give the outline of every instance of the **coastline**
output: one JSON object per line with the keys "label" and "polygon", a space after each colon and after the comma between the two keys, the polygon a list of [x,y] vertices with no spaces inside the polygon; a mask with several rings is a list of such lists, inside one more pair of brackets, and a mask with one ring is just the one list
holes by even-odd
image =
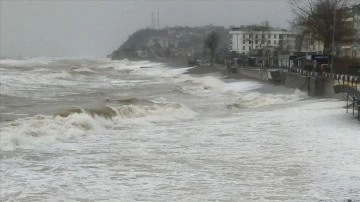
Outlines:
{"label": "coastline", "polygon": [[224,77],[228,79],[253,79],[255,78],[248,77],[245,75],[237,73],[230,73],[225,65],[217,64],[213,64],[213,66],[211,66],[208,64],[205,64],[201,65],[193,67],[186,72],[185,74],[199,75],[208,74],[219,74]]}
{"label": "coastline", "polygon": [[[349,86],[355,90],[360,91],[359,77],[354,77],[346,75],[333,75],[337,78],[333,78],[327,74],[319,75],[311,75],[311,72],[306,74],[299,72],[288,71],[284,71],[280,69],[255,68],[236,68],[237,71],[234,73],[230,73],[225,65],[214,64],[213,66],[207,65],[201,65],[188,70],[187,74],[203,74],[218,73],[227,78],[234,79],[251,79],[270,84],[281,85],[287,88],[296,89],[306,93],[310,96],[318,98],[334,98],[340,100],[347,100],[345,96],[340,94],[334,90],[334,86],[339,85],[344,85]],[[356,107],[358,105],[355,103]]]}
{"label": "coastline", "polygon": [[[317,98],[332,98],[340,100],[347,100],[344,96],[334,91],[334,86],[341,84],[348,83],[345,85],[353,85],[353,82],[346,81],[345,78],[350,79],[350,76],[346,75],[333,75],[338,78],[333,78],[328,75],[317,75],[312,72],[303,72],[285,71],[281,69],[255,67],[245,68],[236,68],[236,72],[233,73],[229,72],[227,66],[220,64],[213,64],[213,67],[208,64],[200,64],[202,65],[191,67],[184,74],[198,75],[217,74],[226,79],[250,79],[275,85],[281,85],[290,89],[297,89],[308,94],[309,96]],[[183,58],[163,58],[158,60],[150,60],[156,62],[160,62],[175,68],[181,68],[188,67],[185,59]],[[355,90],[360,91],[359,82],[355,83]],[[354,78],[351,77],[351,79],[359,79],[358,77]],[[357,106],[356,102],[354,106]]]}

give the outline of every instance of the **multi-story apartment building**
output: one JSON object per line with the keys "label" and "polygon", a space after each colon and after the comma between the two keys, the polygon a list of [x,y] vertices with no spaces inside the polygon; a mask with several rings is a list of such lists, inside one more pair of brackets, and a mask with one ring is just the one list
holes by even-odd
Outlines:
{"label": "multi-story apartment building", "polygon": [[231,39],[230,50],[239,53],[247,54],[255,50],[261,49],[267,47],[272,47],[277,48],[280,50],[290,52],[295,52],[296,38],[297,33],[294,31],[290,31],[283,29],[278,28],[274,28],[267,26],[260,26],[254,25],[252,26],[243,26],[236,28],[232,28],[230,31]]}
{"label": "multi-story apartment building", "polygon": [[338,55],[342,56],[346,56],[354,58],[360,58],[360,4],[358,4],[354,6],[349,8],[345,8],[350,15],[344,22],[345,25],[354,29],[355,33],[352,42],[348,43],[344,43],[340,45],[338,51],[337,49],[337,53],[341,53]]}
{"label": "multi-story apartment building", "polygon": [[360,57],[360,4],[358,4],[352,7],[352,9],[353,25],[356,33],[354,43],[353,41],[352,50],[351,56],[355,58],[356,57]]}
{"label": "multi-story apartment building", "polygon": [[[322,53],[324,49],[324,46],[322,42],[314,40],[311,35],[302,35],[300,29],[299,32],[299,36],[298,46],[299,46],[297,51],[300,52],[313,52]],[[303,37],[302,38],[302,39],[299,38]]]}

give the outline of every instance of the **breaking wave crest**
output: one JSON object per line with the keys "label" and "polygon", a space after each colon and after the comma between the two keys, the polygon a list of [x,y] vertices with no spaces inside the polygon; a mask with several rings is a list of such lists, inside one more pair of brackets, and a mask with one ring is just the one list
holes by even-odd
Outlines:
{"label": "breaking wave crest", "polygon": [[19,119],[10,123],[3,124],[1,127],[2,132],[0,138],[1,150],[14,150],[18,148],[29,149],[47,147],[49,143],[65,140],[69,140],[78,138],[84,136],[95,134],[103,129],[105,120],[92,117],[86,114],[72,114],[66,117],[54,116],[56,117],[39,115],[23,119]]}
{"label": "breaking wave crest", "polygon": [[218,78],[211,76],[203,76],[205,77],[198,78],[192,82],[197,83],[201,85],[204,89],[221,90],[225,88],[225,83],[219,78]]}
{"label": "breaking wave crest", "polygon": [[83,108],[75,107],[63,110],[55,114],[55,116],[66,117],[70,116],[69,115],[77,113],[77,114],[84,113],[85,113],[92,116],[92,117],[97,116],[102,117],[108,119],[113,117],[116,116],[116,111],[109,107],[105,106],[104,107],[94,108]]}
{"label": "breaking wave crest", "polygon": [[119,104],[111,103],[105,106],[90,108],[75,107],[63,110],[52,116],[37,115],[33,117],[24,118],[9,122],[0,125],[1,132],[0,137],[0,150],[14,150],[18,148],[29,149],[47,147],[53,143],[72,140],[76,141],[79,137],[95,135],[107,133],[113,128],[118,126],[125,127],[129,124],[155,124],[159,122],[186,119],[191,119],[195,117],[196,113],[182,104],[171,103],[134,104],[143,101],[135,99],[129,99],[120,101],[127,104]]}
{"label": "breaking wave crest", "polygon": [[[179,118],[183,117],[184,113],[190,115],[185,117],[191,118],[196,114],[192,110],[181,104],[175,103],[155,103],[150,101],[144,100],[140,100],[136,98],[129,98],[131,99],[113,100],[107,100],[108,105],[104,106],[89,108],[74,107],[57,112],[54,116],[67,117],[73,114],[85,114],[89,115],[93,117],[101,117],[106,119],[123,118],[129,118],[150,117],[158,115],[167,115],[167,117]],[[153,121],[156,121],[156,117],[154,117]],[[159,120],[164,120],[163,118]],[[177,115],[180,114],[180,116]]]}
{"label": "breaking wave crest", "polygon": [[198,96],[208,96],[212,94],[216,95],[224,93],[233,93],[235,94],[249,91],[260,88],[264,85],[260,83],[255,81],[242,80],[238,81],[226,82],[220,78],[214,76],[194,77],[186,75],[181,75],[180,81],[181,85],[177,85],[175,88],[171,90],[172,92],[186,94],[190,94]]}
{"label": "breaking wave crest", "polygon": [[271,105],[278,105],[291,103],[296,102],[306,97],[307,97],[306,94],[297,89],[291,94],[271,94],[256,92],[250,92],[245,94],[232,104],[227,105],[227,108],[231,109],[232,108],[254,108]]}
{"label": "breaking wave crest", "polygon": [[38,58],[31,58],[13,59],[1,59],[0,61],[0,65],[6,65],[14,67],[30,67],[34,66],[47,65],[53,62],[53,58],[47,58],[42,57]]}
{"label": "breaking wave crest", "polygon": [[85,74],[91,74],[96,72],[92,70],[92,69],[84,67],[79,67],[81,68],[71,68],[70,71],[72,73],[83,74],[87,75]]}

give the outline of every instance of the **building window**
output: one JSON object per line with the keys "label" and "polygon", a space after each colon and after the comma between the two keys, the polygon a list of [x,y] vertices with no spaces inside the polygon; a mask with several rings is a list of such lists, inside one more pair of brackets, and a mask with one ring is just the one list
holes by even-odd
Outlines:
{"label": "building window", "polygon": [[258,34],[256,34],[255,37],[255,39],[258,39]]}
{"label": "building window", "polygon": [[245,39],[246,35],[247,34],[243,34],[243,38]]}
{"label": "building window", "polygon": [[277,44],[277,42],[278,41],[274,40],[274,44]]}
{"label": "building window", "polygon": [[358,51],[354,50],[352,52],[352,58],[356,58],[357,56],[357,52]]}
{"label": "building window", "polygon": [[271,37],[271,34],[268,34],[268,39],[272,38]]}
{"label": "building window", "polygon": [[244,45],[243,48],[244,51],[246,49]]}
{"label": "building window", "polygon": [[243,40],[243,44],[245,44],[245,40]]}
{"label": "building window", "polygon": [[272,41],[268,40],[268,44],[271,44],[271,42]]}
{"label": "building window", "polygon": [[274,35],[274,39],[276,39],[277,35],[275,33]]}
{"label": "building window", "polygon": [[255,44],[258,44],[258,40],[255,40]]}

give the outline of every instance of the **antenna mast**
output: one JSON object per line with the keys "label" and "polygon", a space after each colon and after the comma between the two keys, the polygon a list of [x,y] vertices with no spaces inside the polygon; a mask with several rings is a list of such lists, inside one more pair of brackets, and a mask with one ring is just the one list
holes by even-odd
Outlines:
{"label": "antenna mast", "polygon": [[157,8],[157,29],[160,29],[160,27],[159,20],[160,22],[159,13],[159,8]]}

